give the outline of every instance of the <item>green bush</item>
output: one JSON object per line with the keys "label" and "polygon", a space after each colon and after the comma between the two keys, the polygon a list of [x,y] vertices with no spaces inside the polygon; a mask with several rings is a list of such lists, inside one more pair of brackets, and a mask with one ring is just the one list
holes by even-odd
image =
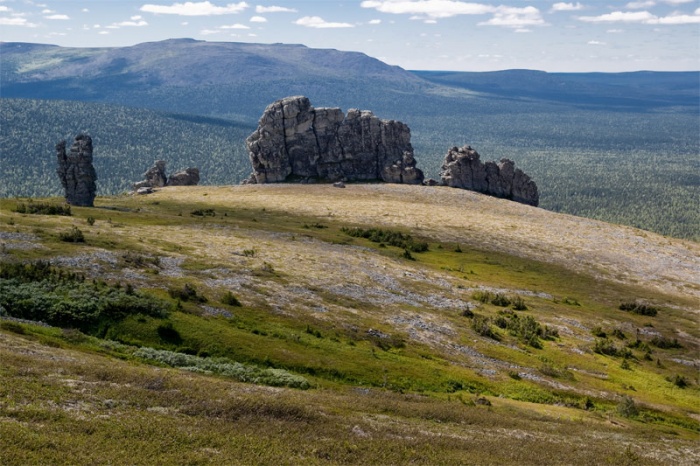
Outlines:
{"label": "green bush", "polygon": [[256,366],[246,365],[223,358],[214,358],[202,357],[164,350],[157,350],[150,348],[142,347],[133,354],[135,356],[148,361],[152,361],[194,372],[216,374],[243,382],[274,386],[284,386],[293,388],[306,389],[310,388],[309,382],[303,377],[293,374],[281,369],[267,368],[263,369]]}
{"label": "green bush", "polygon": [[480,315],[474,315],[471,324],[472,329],[478,334],[485,337],[491,338],[495,340],[499,340],[500,339],[497,333],[492,330],[491,323],[491,319]]}
{"label": "green bush", "polygon": [[231,293],[231,291],[227,291],[221,299],[220,303],[236,307],[241,307],[242,305],[241,303],[236,296]]}
{"label": "green bush", "polygon": [[628,396],[624,396],[622,400],[618,403],[617,408],[617,412],[622,416],[628,418],[637,416],[639,413],[638,409],[632,398]]}
{"label": "green bush", "polygon": [[181,300],[179,301],[187,302],[204,303],[208,301],[206,297],[198,294],[195,287],[189,284],[185,284],[182,288],[170,288],[168,292],[171,298]]}
{"label": "green bush", "polygon": [[71,209],[69,204],[61,205],[57,205],[45,203],[37,203],[31,202],[27,204],[22,203],[18,203],[14,211],[19,213],[43,215],[49,215],[72,216]]}
{"label": "green bush", "polygon": [[400,232],[375,228],[364,229],[360,228],[352,228],[342,227],[341,231],[352,237],[364,238],[376,243],[386,244],[400,248],[405,249],[406,251],[418,253],[428,251],[429,247],[428,243],[414,240],[411,235],[404,234]]}
{"label": "green bush", "polygon": [[82,231],[75,226],[73,226],[69,232],[63,232],[59,234],[59,239],[65,242],[84,243],[85,239]]}
{"label": "green bush", "polygon": [[134,291],[132,287],[111,286],[98,282],[86,281],[83,276],[56,268],[44,262],[26,264],[14,263],[0,263],[0,306],[4,307],[12,317],[45,322],[51,325],[67,328],[75,328],[85,332],[96,332],[100,326],[121,320],[128,315],[139,313],[156,317],[167,316],[168,306],[164,301]]}
{"label": "green bush", "polygon": [[650,340],[650,344],[657,347],[657,348],[666,349],[682,348],[682,346],[675,337],[673,340],[667,338],[663,336],[655,336]]}
{"label": "green bush", "polygon": [[201,209],[193,210],[189,213],[193,216],[203,216],[201,217],[210,216],[215,217],[216,215],[215,211],[213,209],[209,208],[210,209]]}
{"label": "green bush", "polygon": [[658,308],[653,306],[638,302],[637,300],[633,302],[625,302],[619,305],[619,309],[623,311],[630,312],[640,315],[651,316],[656,316],[658,312]]}

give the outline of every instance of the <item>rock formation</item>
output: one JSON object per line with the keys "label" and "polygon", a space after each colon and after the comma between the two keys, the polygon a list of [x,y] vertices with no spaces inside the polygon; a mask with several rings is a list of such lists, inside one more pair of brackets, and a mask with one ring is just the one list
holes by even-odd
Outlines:
{"label": "rock formation", "polygon": [[143,175],[145,180],[133,184],[134,192],[141,188],[148,187],[152,188],[165,186],[167,182],[167,176],[165,170],[166,162],[162,160],[157,160],[152,167],[147,170]]}
{"label": "rock formation", "polygon": [[379,180],[395,183],[420,184],[423,180],[423,172],[417,169],[410,140],[410,129],[404,124],[394,120],[381,120],[368,111],[352,109],[345,116],[340,108],[314,108],[307,97],[297,96],[282,99],[270,104],[265,110],[259,122],[259,126],[246,140],[253,171],[246,183],[267,183],[293,180],[360,181]]}
{"label": "rock formation", "polygon": [[471,190],[501,198],[508,199],[533,206],[537,206],[539,202],[539,196],[536,184],[523,172],[515,167],[511,160],[503,159],[497,163],[493,161],[482,163],[479,154],[468,145],[461,148],[454,147],[449,150],[444,161],[440,175],[444,185]]}
{"label": "rock formation", "polygon": [[134,192],[141,194],[147,194],[153,192],[153,189],[138,191],[144,188],[156,188],[166,186],[186,186],[197,185],[200,179],[198,168],[191,167],[179,172],[175,173],[168,178],[166,174],[166,162],[162,160],[154,161],[154,165],[143,174],[145,180],[132,184]]}
{"label": "rock formation", "polygon": [[64,189],[67,203],[71,205],[92,207],[95,199],[97,174],[93,166],[93,150],[91,136],[81,134],[76,136],[68,154],[66,152],[66,140],[61,141],[56,145],[57,165],[57,173]]}
{"label": "rock formation", "polygon": [[179,172],[173,174],[168,178],[167,183],[168,186],[188,186],[197,185],[200,179],[199,174],[199,169],[191,167]]}

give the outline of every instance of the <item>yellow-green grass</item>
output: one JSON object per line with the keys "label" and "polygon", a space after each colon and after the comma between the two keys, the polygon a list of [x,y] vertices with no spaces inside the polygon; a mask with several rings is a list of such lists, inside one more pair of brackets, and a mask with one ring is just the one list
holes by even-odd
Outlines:
{"label": "yellow-green grass", "polygon": [[[585,422],[595,435],[586,437],[588,443],[611,427],[641,437],[669,436],[667,444],[685,448],[684,439],[697,439],[700,393],[696,366],[698,350],[697,295],[682,291],[693,287],[697,278],[689,274],[698,258],[695,243],[667,239],[631,229],[564,216],[456,190],[429,191],[422,188],[351,185],[345,190],[321,186],[279,186],[166,188],[151,196],[98,198],[96,208],[73,208],[72,218],[12,213],[16,200],[0,200],[0,232],[32,234],[24,239],[6,239],[1,260],[27,260],[82,256],[108,251],[118,259],[116,264],[101,263],[97,278],[134,283],[135,287],[176,304],[166,291],[190,284],[209,300],[204,304],[185,302],[165,320],[134,315],[109,327],[105,336],[131,344],[230,358],[237,361],[287,369],[307,377],[315,388],[304,394],[286,390],[293,406],[325,406],[333,416],[433,432],[423,419],[414,419],[402,406],[398,420],[380,417],[407,396],[415,396],[446,417],[438,438],[458,442],[441,453],[401,456],[396,450],[386,457],[370,446],[368,456],[342,456],[339,439],[369,438],[355,432],[326,441],[331,450],[315,447],[320,456],[289,456],[298,461],[393,462],[443,463],[465,458],[464,425],[445,414],[455,410],[490,415],[487,425],[507,424],[522,416],[533,420],[532,437],[554,442],[559,422]],[[478,315],[495,319],[503,308],[474,300],[474,292],[483,288],[523,298],[528,309],[517,313],[559,330],[559,338],[542,341],[542,348],[533,348],[501,328],[498,341],[478,335],[462,312],[468,306]],[[637,328],[644,343],[655,333],[680,341],[682,349],[652,349],[651,362],[636,348],[623,369],[624,358],[595,354],[592,328],[597,326],[610,335],[615,328],[624,332],[626,339],[611,338],[620,349],[635,340]],[[355,226],[398,230],[430,243],[428,252],[412,253],[415,262],[401,258],[403,250],[346,235],[340,229]],[[33,329],[20,337],[66,348],[91,359],[104,349],[61,337],[48,337]],[[614,462],[653,459],[662,448],[625,452],[623,440],[614,449],[600,454]],[[482,463],[529,461],[521,452],[483,452],[499,444],[478,442]],[[655,318],[619,311],[619,303],[641,299],[661,309]],[[616,412],[622,396],[630,396],[642,412],[629,420]],[[177,259],[175,271],[150,262],[128,263],[126,252],[147,258]],[[58,235],[74,226],[85,232],[86,244],[64,243]],[[379,418],[362,410],[366,389],[380,398]],[[189,374],[181,376],[207,384],[228,384],[246,390],[247,385]],[[178,341],[163,340],[157,326],[168,323],[179,333]],[[139,419],[163,419],[164,412],[149,412],[135,406]],[[244,304],[240,308],[219,302],[229,290]],[[152,371],[127,357],[124,370]],[[304,434],[312,437],[326,428],[325,420],[317,427],[304,426]],[[396,444],[421,437],[413,432],[397,434]],[[472,404],[482,394],[493,402],[492,409]],[[510,439],[528,436],[493,430],[492,435]],[[571,462],[585,463],[582,453],[571,447]],[[646,260],[644,268],[621,275],[624,266],[635,266]],[[618,249],[596,251],[593,239]],[[217,216],[196,216],[191,212],[211,208]],[[661,269],[671,261],[680,266],[671,273]],[[672,383],[679,376],[689,383],[684,389]],[[16,373],[9,379],[20,388],[24,382]],[[631,261],[629,248],[638,248],[640,257]],[[292,441],[292,437],[278,436],[273,443]],[[71,422],[60,416],[48,424]],[[109,358],[124,358],[124,354],[107,352]],[[211,316],[211,309],[232,317]],[[179,371],[159,368],[177,378]],[[36,247],[14,247],[22,242]],[[147,463],[159,458],[142,456]]]}

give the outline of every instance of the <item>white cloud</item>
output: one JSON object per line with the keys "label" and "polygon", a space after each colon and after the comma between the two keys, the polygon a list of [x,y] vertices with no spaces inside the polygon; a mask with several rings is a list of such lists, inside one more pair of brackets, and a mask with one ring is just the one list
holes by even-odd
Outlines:
{"label": "white cloud", "polygon": [[46,9],[45,9],[40,13],[45,14],[51,14],[56,12],[54,10]]}
{"label": "white cloud", "polygon": [[229,14],[237,14],[249,7],[246,2],[232,3],[222,6],[217,6],[208,1],[202,2],[195,2],[175,3],[169,6],[163,5],[146,4],[140,7],[140,11],[159,14],[171,14],[183,16],[207,16]]}
{"label": "white cloud", "polygon": [[642,9],[649,8],[657,4],[656,3],[656,2],[652,0],[643,0],[641,1],[633,1],[626,4],[625,7],[629,9]]}
{"label": "white cloud", "polygon": [[298,11],[294,8],[290,8],[278,6],[271,6],[267,7],[258,5],[255,9],[256,13],[279,13],[281,12],[294,13]]}
{"label": "white cloud", "polygon": [[546,24],[542,18],[538,9],[534,7],[530,6],[522,8],[499,6],[492,19],[487,21],[478,23],[478,25],[510,27],[517,28],[521,28],[527,26],[538,26]]}
{"label": "white cloud", "polygon": [[695,1],[693,0],[661,0],[665,3],[676,5],[688,3]]}
{"label": "white cloud", "polygon": [[89,12],[89,9],[85,8],[84,7],[81,11],[85,13]]}
{"label": "white cloud", "polygon": [[459,15],[474,15],[491,13],[495,11],[496,7],[489,5],[451,0],[420,0],[416,1],[408,0],[367,0],[360,3],[362,8],[372,8],[383,13],[401,14],[424,15],[432,19],[436,19],[447,18]]}
{"label": "white cloud", "polygon": [[37,27],[37,24],[32,23],[28,22],[25,18],[16,17],[14,18],[0,18],[0,26],[17,26],[33,28]]}
{"label": "white cloud", "polygon": [[317,28],[351,28],[355,26],[349,23],[329,22],[326,21],[320,17],[316,16],[308,16],[298,19],[293,23],[304,27]]}
{"label": "white cloud", "polygon": [[622,29],[610,29],[605,32],[609,33],[622,33],[625,31]]}
{"label": "white cloud", "polygon": [[202,30],[200,32],[201,35],[212,35],[221,33],[223,31],[218,30],[206,29]]}
{"label": "white cloud", "polygon": [[138,21],[143,19],[143,17],[139,15],[134,15],[136,16],[132,16],[129,18],[133,21]]}
{"label": "white cloud", "polygon": [[54,15],[50,15],[44,16],[45,19],[52,20],[68,20],[71,18],[70,17],[64,14],[52,14]]}
{"label": "white cloud", "polygon": [[587,42],[588,45],[606,45],[606,43],[605,42],[601,42],[596,40],[592,40]]}
{"label": "white cloud", "polygon": [[637,23],[655,25],[671,25],[694,24],[700,24],[700,8],[691,15],[677,13],[662,17],[656,16],[647,11],[631,12],[626,12],[618,11],[598,16],[591,17],[587,16],[577,18],[581,21],[595,23],[612,23],[616,22],[631,23]]}
{"label": "white cloud", "polygon": [[107,35],[111,32],[104,30],[103,30],[98,33],[101,35]]}
{"label": "white cloud", "polygon": [[517,29],[513,32],[520,33],[531,33],[532,31],[532,30],[524,28],[521,28]]}
{"label": "white cloud", "polygon": [[264,17],[260,16],[254,16],[250,18],[250,22],[261,23],[266,23],[267,21],[268,20]]}
{"label": "white cloud", "polygon": [[11,10],[8,7],[4,6],[0,6],[0,12],[8,12]]}
{"label": "white cloud", "polygon": [[250,27],[242,24],[236,23],[238,24],[220,26],[220,29],[250,29]]}
{"label": "white cloud", "polygon": [[106,28],[110,29],[119,29],[122,27],[141,27],[148,26],[148,23],[144,20],[140,19],[136,20],[133,20],[135,18],[141,18],[140,16],[138,17],[133,17],[132,16],[132,20],[120,22],[116,23],[113,23]]}
{"label": "white cloud", "polygon": [[559,2],[552,5],[550,12],[551,11],[576,11],[581,10],[584,8],[582,4],[578,2],[574,3]]}
{"label": "white cloud", "polygon": [[381,20],[379,19],[373,19],[368,22],[368,24],[372,25],[376,25],[381,24]]}

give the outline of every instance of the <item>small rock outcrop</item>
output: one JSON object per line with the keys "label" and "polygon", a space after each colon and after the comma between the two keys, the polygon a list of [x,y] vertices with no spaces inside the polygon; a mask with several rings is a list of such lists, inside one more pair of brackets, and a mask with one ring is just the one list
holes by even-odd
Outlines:
{"label": "small rock outcrop", "polygon": [[340,108],[314,108],[307,97],[295,96],[279,100],[267,106],[259,122],[259,126],[246,140],[253,171],[246,183],[269,183],[293,180],[360,181],[379,180],[394,183],[421,184],[423,180],[423,172],[417,168],[410,140],[410,129],[403,123],[393,120],[381,120],[368,111],[352,109],[345,116]]}
{"label": "small rock outcrop", "polygon": [[536,184],[509,159],[501,159],[499,163],[492,161],[481,163],[479,154],[468,145],[461,148],[453,147],[448,151],[440,174],[443,184],[448,186],[471,190],[501,198],[508,199],[528,205],[537,206],[539,202],[539,196]]}
{"label": "small rock outcrop", "polygon": [[196,185],[200,182],[199,169],[191,167],[179,172],[173,174],[168,178],[167,183],[168,186],[191,186]]}
{"label": "small rock outcrop", "polygon": [[[144,180],[137,182],[132,185],[133,191],[139,194],[148,194],[153,192],[152,188],[157,188],[167,186],[189,186],[196,185],[200,182],[199,169],[191,167],[179,172],[175,173],[168,177],[166,173],[166,162],[162,160],[157,160],[152,167],[147,170],[144,174]],[[150,188],[146,191],[144,188]]]}
{"label": "small rock outcrop", "polygon": [[67,203],[71,205],[93,207],[96,194],[96,183],[97,175],[93,165],[93,149],[91,136],[80,134],[75,139],[68,153],[66,151],[66,140],[61,141],[56,145],[57,167],[57,173],[64,189]]}
{"label": "small rock outcrop", "polygon": [[144,187],[151,188],[162,187],[167,184],[167,176],[165,170],[166,162],[162,160],[157,160],[152,167],[147,170],[144,174],[144,180],[133,184],[134,191]]}

